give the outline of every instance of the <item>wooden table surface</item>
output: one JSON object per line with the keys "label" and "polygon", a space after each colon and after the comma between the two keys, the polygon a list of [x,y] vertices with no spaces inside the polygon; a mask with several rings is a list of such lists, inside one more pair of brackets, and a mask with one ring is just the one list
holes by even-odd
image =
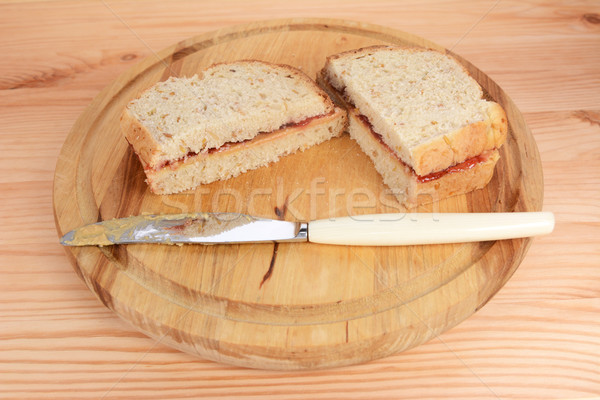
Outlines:
{"label": "wooden table surface", "polygon": [[[600,5],[599,1],[378,1],[288,0],[136,2],[72,1],[2,1],[0,10],[0,194],[0,398],[282,398],[286,399],[485,398],[587,399],[600,397]],[[223,27],[260,20],[292,17],[327,17],[374,23],[420,35],[460,54],[494,79],[508,94],[523,113],[538,144],[544,169],[545,191],[544,210],[556,213],[555,233],[535,239],[523,263],[506,285],[488,304],[463,323],[427,343],[401,354],[352,367],[306,372],[279,372],[244,369],[194,358],[144,336],[106,309],[77,277],[57,239],[52,206],[53,173],[61,146],[77,117],[100,90],[127,69],[154,52],[189,37]]]}

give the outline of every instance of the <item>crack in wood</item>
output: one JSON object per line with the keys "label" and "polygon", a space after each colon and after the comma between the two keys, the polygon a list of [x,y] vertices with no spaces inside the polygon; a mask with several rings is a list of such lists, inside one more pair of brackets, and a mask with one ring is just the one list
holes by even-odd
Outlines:
{"label": "crack in wood", "polygon": [[[275,242],[274,243],[273,251],[269,266],[269,267],[262,280],[258,288],[262,288],[263,284],[271,277],[276,259],[279,246],[279,243]],[[284,203],[281,207],[277,206],[274,207],[274,211],[278,218],[278,219],[283,220],[287,211],[288,207],[289,196],[287,196]]]}
{"label": "crack in wood", "polygon": [[275,242],[274,245],[272,256],[270,262],[269,267],[262,280],[259,286],[259,289],[262,288],[263,284],[270,278],[273,272],[274,265],[276,260],[279,243]]}

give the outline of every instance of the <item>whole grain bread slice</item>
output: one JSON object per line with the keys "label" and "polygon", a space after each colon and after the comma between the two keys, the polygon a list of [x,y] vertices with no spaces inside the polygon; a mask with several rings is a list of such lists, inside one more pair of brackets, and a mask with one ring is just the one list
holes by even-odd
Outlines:
{"label": "whole grain bread slice", "polygon": [[200,75],[189,77],[172,77],[151,87],[127,105],[121,117],[121,126],[123,133],[138,155],[145,168],[158,169],[173,161],[218,148],[227,143],[246,141],[263,132],[270,132],[312,117],[330,114],[334,111],[334,104],[316,83],[302,72],[292,67],[253,60],[244,60],[230,63],[216,64],[203,71]]}
{"label": "whole grain bread slice", "polygon": [[329,56],[319,78],[335,90],[346,103],[359,110],[368,120],[374,129],[401,160],[421,176],[443,170],[484,152],[501,146],[507,136],[507,118],[500,104],[483,99],[481,87],[456,60],[449,56],[433,50],[392,46],[373,46]]}

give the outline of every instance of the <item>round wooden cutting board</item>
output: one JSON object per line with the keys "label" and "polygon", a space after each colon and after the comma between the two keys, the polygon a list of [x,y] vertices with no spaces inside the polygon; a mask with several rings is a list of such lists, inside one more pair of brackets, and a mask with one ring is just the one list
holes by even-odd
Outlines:
{"label": "round wooden cutting board", "polygon": [[[78,274],[107,307],[159,342],[216,361],[257,368],[282,369],[324,368],[363,362],[408,349],[426,341],[464,320],[485,304],[513,274],[528,249],[531,239],[459,244],[394,247],[359,247],[306,244],[257,244],[204,246],[132,245],[65,248]],[[276,164],[181,194],[162,196],[149,193],[141,166],[120,132],[119,117],[124,106],[148,87],[172,75],[189,76],[214,63],[242,59],[256,59],[292,65],[315,77],[328,55],[377,43],[421,46],[447,51],[439,46],[409,34],[377,26],[337,20],[295,19],[263,22],[220,30],[186,40],[144,60],[104,89],[78,119],[63,146],[56,169],[54,188],[54,213],[59,236],[83,224],[144,213],[215,212],[240,212],[268,218],[303,220],[372,213],[407,212],[397,204],[368,159],[347,135],[282,159]],[[537,148],[520,112],[502,90],[482,72],[455,54],[490,96],[506,109],[510,129],[491,183],[485,189],[417,208],[412,212],[465,212],[540,211],[543,193],[542,172]]]}

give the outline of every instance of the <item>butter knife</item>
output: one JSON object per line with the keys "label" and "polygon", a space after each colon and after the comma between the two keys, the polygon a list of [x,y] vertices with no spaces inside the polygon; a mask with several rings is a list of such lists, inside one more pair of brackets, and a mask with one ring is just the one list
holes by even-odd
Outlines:
{"label": "butter knife", "polygon": [[278,242],[307,242],[338,245],[390,246],[472,242],[528,237],[551,233],[554,228],[554,215],[549,212],[514,212],[510,213],[426,213],[376,214],[324,219],[307,222],[294,222],[268,219],[233,213],[196,213],[134,216],[103,221],[83,226],[65,234],[60,241],[64,246],[76,246],[148,243],[169,244],[220,244]]}

